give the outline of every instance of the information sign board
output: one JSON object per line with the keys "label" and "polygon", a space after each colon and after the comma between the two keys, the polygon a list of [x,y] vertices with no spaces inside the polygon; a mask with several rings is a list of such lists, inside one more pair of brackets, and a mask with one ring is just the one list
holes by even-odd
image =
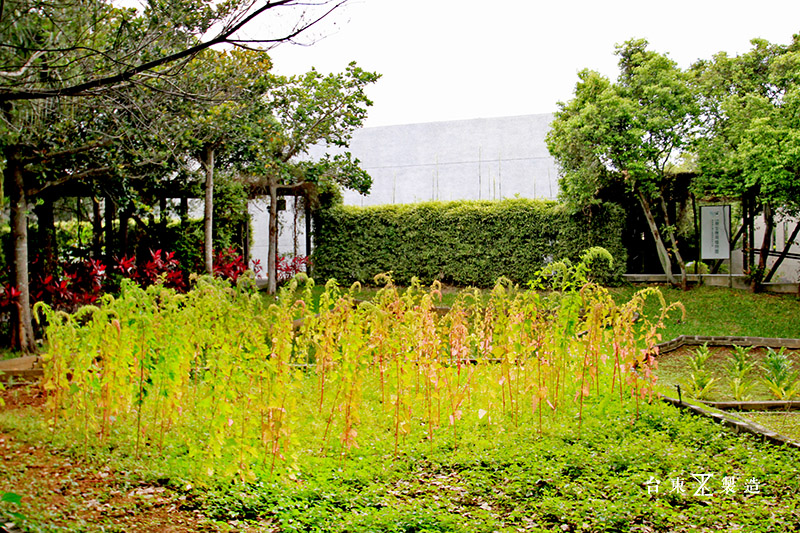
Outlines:
{"label": "information sign board", "polygon": [[701,240],[701,259],[729,259],[730,255],[730,238],[731,234],[730,205],[722,205],[720,206],[700,206]]}

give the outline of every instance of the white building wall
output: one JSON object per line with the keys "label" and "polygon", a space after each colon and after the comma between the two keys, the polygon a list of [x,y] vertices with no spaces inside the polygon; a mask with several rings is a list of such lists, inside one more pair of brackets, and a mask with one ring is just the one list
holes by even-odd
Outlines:
{"label": "white building wall", "polygon": [[483,200],[516,197],[555,199],[558,193],[557,171],[554,159],[549,155],[544,140],[552,119],[552,114],[455,121],[368,128],[355,133],[350,150],[374,180],[370,195],[364,196],[352,191],[344,191],[345,203],[351,205],[374,205],[428,201]]}
{"label": "white building wall", "polygon": [[[776,224],[773,233],[773,238],[771,246],[771,250],[777,252],[782,252],[791,235],[797,221],[797,219],[790,217],[776,217]],[[772,280],[773,282],[794,283],[800,281],[800,261],[787,258],[781,264]],[[764,236],[764,226],[763,217],[758,217],[755,222],[755,241],[756,258]],[[796,240],[789,249],[789,253],[800,254],[800,245]],[[767,263],[767,271],[769,271],[778,259],[776,256],[769,256]]]}
{"label": "white building wall", "polygon": [[[548,153],[545,138],[553,118],[551,114],[530,115],[365,128],[354,132],[349,150],[373,179],[371,191],[367,196],[348,190],[343,190],[344,204],[364,206],[430,201],[491,200],[513,197],[555,199],[558,194],[558,173],[554,160]],[[258,200],[250,203],[250,212],[253,219],[253,242],[250,256],[266,266],[268,230],[268,200]],[[294,250],[294,221],[291,211],[293,199],[287,197],[287,211],[281,212],[279,252],[292,254]],[[305,222],[301,215],[297,229],[300,255],[307,255],[305,248]],[[325,147],[316,147],[307,155],[312,159],[321,158],[326,152]]]}

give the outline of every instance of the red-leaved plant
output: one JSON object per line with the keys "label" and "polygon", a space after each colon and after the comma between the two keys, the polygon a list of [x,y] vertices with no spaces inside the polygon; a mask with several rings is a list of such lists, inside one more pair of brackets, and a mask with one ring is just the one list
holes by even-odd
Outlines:
{"label": "red-leaved plant", "polygon": [[17,303],[20,293],[16,288],[8,283],[4,283],[0,288],[0,312],[6,312]]}
{"label": "red-leaved plant", "polygon": [[229,280],[235,283],[241,275],[246,269],[246,265],[243,256],[237,253],[233,246],[232,247],[219,251],[214,259],[213,266],[213,270],[214,274],[221,277]]}
{"label": "red-leaved plant", "polygon": [[308,268],[311,264],[310,258],[306,256],[297,256],[293,257],[283,256],[278,256],[276,260],[277,279],[278,283],[286,282],[302,272],[307,272]]}
{"label": "red-leaved plant", "polygon": [[[138,265],[135,256],[124,256],[115,260],[109,269],[101,260],[89,259],[76,262],[61,264],[58,270],[62,272],[61,276],[54,275],[38,276],[31,281],[31,298],[33,302],[43,301],[57,309],[73,312],[81,306],[96,302],[102,293],[118,289],[120,278],[132,279],[144,287],[152,285],[163,279],[164,285],[184,293],[188,287],[188,275],[180,266],[174,252],[167,252],[160,250],[150,250],[150,257]],[[228,248],[217,253],[214,264],[214,274],[235,283],[246,269],[246,264],[242,255],[237,253],[234,248]],[[13,306],[17,305],[20,292],[16,287],[6,283],[0,287],[0,313],[9,312]],[[284,260],[281,272],[286,272],[284,280],[292,277],[299,267],[293,265],[305,265],[304,261],[295,261],[288,265]],[[263,269],[257,259],[252,265],[257,277]]]}
{"label": "red-leaved plant", "polygon": [[155,251],[150,250],[150,259],[138,268],[133,278],[143,285],[148,286],[153,284],[163,277],[165,286],[170,287],[182,292],[186,290],[187,286],[185,273],[180,268],[179,262],[175,257],[175,252],[164,252],[160,249]]}

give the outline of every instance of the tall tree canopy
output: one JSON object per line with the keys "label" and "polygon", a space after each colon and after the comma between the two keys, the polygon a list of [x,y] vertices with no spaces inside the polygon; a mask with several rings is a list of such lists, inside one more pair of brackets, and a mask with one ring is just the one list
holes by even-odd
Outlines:
{"label": "tall tree canopy", "polygon": [[178,120],[175,126],[189,157],[199,162],[205,174],[206,208],[206,268],[210,270],[211,199],[213,191],[213,175],[215,167],[239,174],[254,194],[270,196],[270,245],[267,264],[268,290],[274,291],[276,281],[275,260],[277,253],[277,199],[279,189],[285,192],[307,191],[308,186],[329,182],[362,192],[370,190],[371,178],[347,152],[311,161],[308,154],[310,147],[321,145],[343,149],[348,146],[353,131],[362,125],[371,103],[364,89],[379,78],[379,74],[364,71],[352,62],[344,72],[324,75],[314,69],[303,75],[287,77],[271,73],[268,58],[251,51],[234,51],[215,55],[191,65],[193,72],[182,76],[191,85],[204,87],[203,93],[214,97],[178,103],[185,111],[186,120]]}
{"label": "tall tree canopy", "polygon": [[776,45],[760,39],[753,40],[751,50],[739,56],[731,57],[724,53],[717,54],[712,60],[698,62],[691,69],[700,95],[702,127],[696,141],[697,163],[700,172],[695,184],[698,192],[741,199],[751,212],[761,211],[764,219],[764,233],[757,265],[750,265],[754,289],[762,280],[769,281],[776,269],[765,272],[776,217],[800,215],[800,36],[796,35],[790,45]]}
{"label": "tall tree canopy", "polygon": [[656,245],[662,267],[670,282],[677,283],[672,273],[673,258],[681,272],[680,284],[686,286],[686,269],[678,247],[678,236],[668,205],[672,176],[671,167],[684,152],[690,140],[696,103],[686,75],[666,56],[647,49],[647,41],[631,40],[617,47],[620,74],[615,84],[595,71],[585,70],[580,73],[573,100],[560,104],[546,141],[561,170],[560,184],[563,198],[578,206],[596,201],[602,189],[613,184],[621,184],[635,197],[641,207]]}
{"label": "tall tree canopy", "polygon": [[[294,39],[348,0],[229,0],[222,2],[211,0],[148,0],[139,8],[119,8],[108,0],[5,0],[0,7],[0,102],[22,101],[92,94],[107,91],[129,82],[145,83],[154,75],[172,75],[199,52],[217,45],[227,44],[246,48],[263,47]],[[259,36],[243,35],[242,30],[253,21],[268,14],[274,15],[269,26],[262,26]]]}
{"label": "tall tree canopy", "polygon": [[312,146],[320,145],[342,149],[348,146],[353,132],[362,125],[372,104],[365,91],[366,87],[379,79],[379,74],[365,71],[352,62],[344,72],[324,75],[313,69],[304,75],[288,77],[278,76],[271,77],[271,91],[258,100],[244,133],[249,141],[239,146],[238,158],[240,171],[249,178],[252,191],[265,193],[270,199],[269,245],[267,267],[269,293],[276,291],[277,221],[277,202],[278,190],[300,190],[310,184],[333,183],[364,193],[371,187],[371,178],[348,151],[334,155],[325,154],[320,160],[310,160],[308,154]]}
{"label": "tall tree canopy", "polygon": [[204,175],[205,200],[204,205],[204,266],[207,273],[213,272],[212,246],[214,177],[216,168],[230,168],[230,154],[236,152],[235,146],[248,142],[249,123],[255,114],[264,114],[263,98],[274,86],[270,59],[263,52],[248,50],[233,50],[222,52],[207,50],[197,56],[181,74],[180,79],[184,92],[194,97],[173,100],[174,108],[170,115],[176,119],[170,124],[174,132],[172,137],[177,140],[176,156],[184,166],[190,166],[194,162],[198,162]]}
{"label": "tall tree canopy", "polygon": [[[121,8],[109,0],[5,0],[0,3],[0,145],[4,161],[4,194],[9,198],[13,242],[13,281],[20,292],[17,345],[25,350],[33,350],[27,248],[27,222],[29,205],[50,187],[87,178],[107,177],[132,164],[141,165],[150,140],[159,144],[159,101],[182,93],[175,80],[197,54],[214,46],[224,44],[251,49],[293,39],[348,0],[149,0],[139,8]],[[279,14],[260,36],[246,36],[241,31],[253,21],[268,14]],[[154,133],[144,140],[141,133]]]}

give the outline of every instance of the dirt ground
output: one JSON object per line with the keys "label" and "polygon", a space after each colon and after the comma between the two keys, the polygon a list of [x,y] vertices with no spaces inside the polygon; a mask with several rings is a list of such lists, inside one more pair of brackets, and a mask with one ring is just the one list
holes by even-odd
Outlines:
{"label": "dirt ground", "polygon": [[[0,502],[0,533],[31,530],[36,531],[98,531],[179,533],[202,531],[258,531],[241,524],[222,524],[210,521],[193,507],[197,492],[153,484],[144,484],[128,473],[114,471],[102,464],[93,464],[51,450],[44,446],[24,442],[9,432],[0,431],[0,496],[10,492],[21,497],[21,503]],[[5,403],[0,409],[13,411],[24,417],[32,409],[41,409],[45,398],[39,386],[11,386],[0,394]],[[10,512],[20,513],[26,517],[27,521],[16,518]]]}

